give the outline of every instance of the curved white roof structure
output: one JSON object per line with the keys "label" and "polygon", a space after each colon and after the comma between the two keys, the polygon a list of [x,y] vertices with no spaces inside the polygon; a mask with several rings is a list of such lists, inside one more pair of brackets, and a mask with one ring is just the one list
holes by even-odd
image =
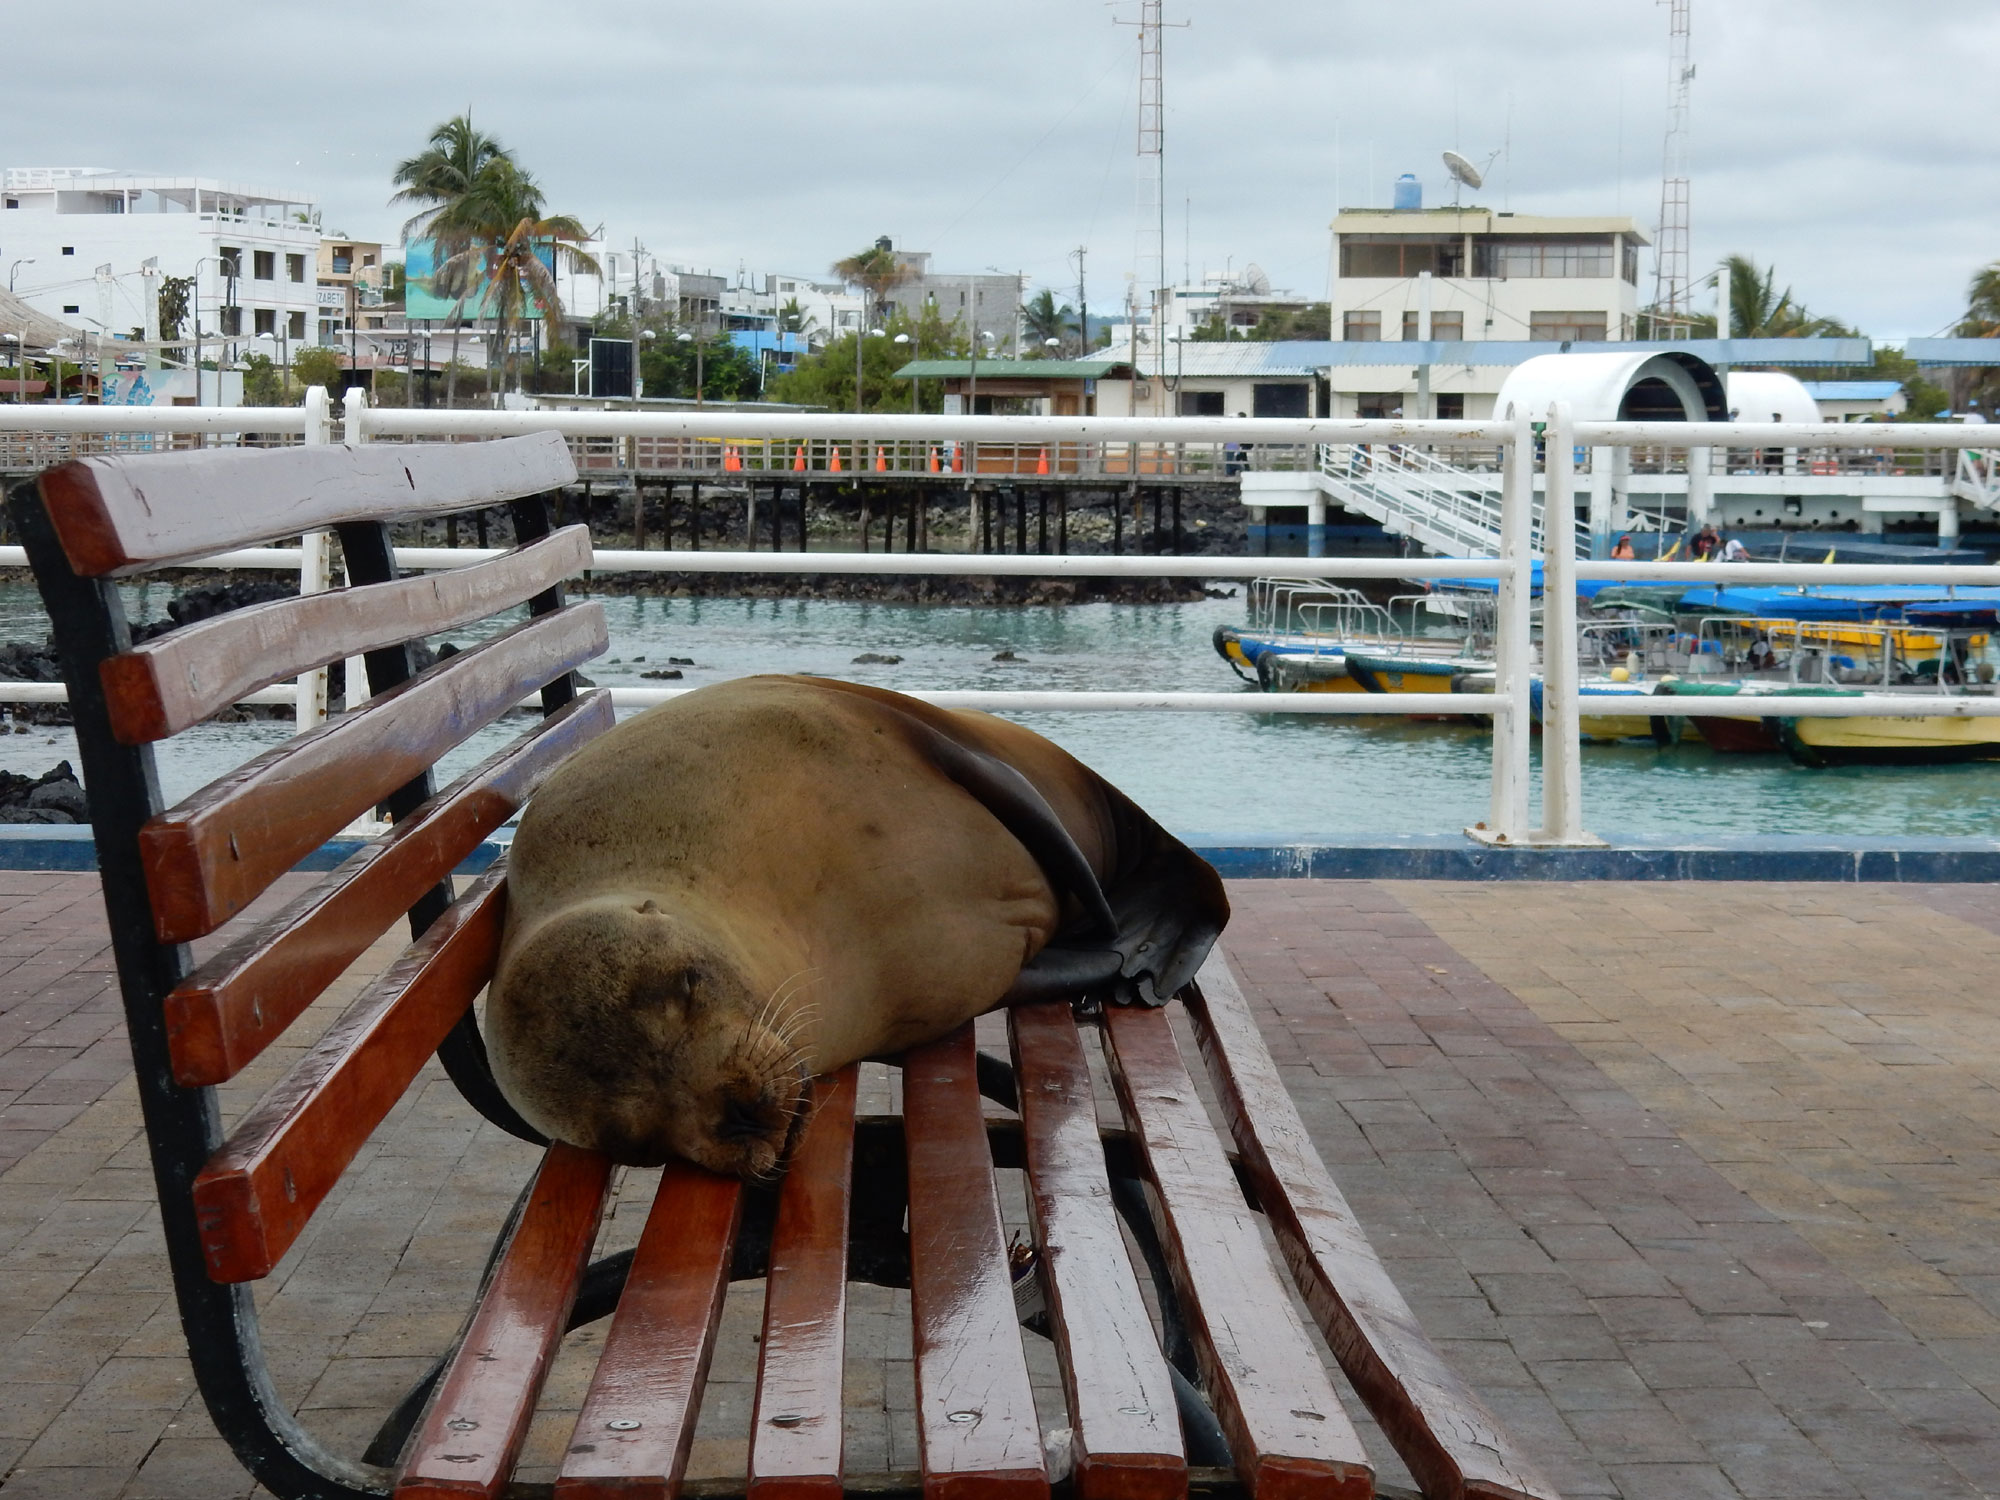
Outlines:
{"label": "curved white roof structure", "polygon": [[1575,421],[1643,420],[1726,420],[1727,408],[1722,380],[1711,365],[1691,353],[1609,350],[1550,354],[1527,359],[1508,375],[1495,399],[1494,414],[1504,421],[1520,413],[1541,422],[1556,401],[1566,402]]}
{"label": "curved white roof structure", "polygon": [[1819,406],[1804,384],[1790,374],[1771,371],[1731,371],[1726,378],[1727,398],[1731,419],[1746,422],[1782,422],[1817,423],[1823,420]]}

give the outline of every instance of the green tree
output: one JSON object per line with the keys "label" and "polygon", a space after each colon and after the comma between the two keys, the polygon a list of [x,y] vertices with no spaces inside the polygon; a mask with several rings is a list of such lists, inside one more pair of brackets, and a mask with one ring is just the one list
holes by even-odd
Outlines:
{"label": "green tree", "polygon": [[1075,331],[1074,310],[1067,305],[1058,306],[1054,292],[1044,288],[1022,306],[1020,313],[1021,328],[1029,348],[1028,357],[1039,359],[1048,354],[1047,341],[1052,338],[1058,341],[1059,350],[1067,347]]}
{"label": "green tree", "polygon": [[[862,410],[885,412],[909,412],[912,408],[911,382],[895,379],[896,372],[911,360],[962,357],[969,351],[958,321],[944,322],[934,304],[926,304],[923,315],[915,321],[900,313],[892,315],[881,334],[862,336]],[[801,357],[793,370],[769,381],[766,394],[772,400],[844,411],[855,411],[855,333],[841,336],[815,353]],[[942,381],[922,381],[918,393],[921,411],[942,411]],[[905,334],[910,342],[897,344],[896,336]]]}
{"label": "green tree", "polygon": [[[434,220],[434,226],[450,220],[452,233],[464,242],[437,270],[438,288],[461,301],[483,283],[501,368],[503,390],[511,373],[518,389],[518,362],[513,351],[516,335],[531,304],[550,327],[561,321],[563,310],[553,266],[598,275],[598,262],[581,248],[590,233],[575,216],[546,214],[544,194],[532,177],[509,160],[499,159],[484,167],[470,189]],[[488,362],[490,371],[495,352],[489,349]]]}
{"label": "green tree", "polygon": [[822,331],[812,313],[802,307],[797,298],[793,296],[780,310],[778,316],[778,327],[781,332],[789,332],[801,335],[809,347]]}
{"label": "green tree", "polygon": [[315,385],[325,387],[337,402],[343,387],[343,367],[337,354],[330,348],[314,346],[302,349],[292,358],[291,371],[295,381],[302,387]]}
{"label": "green tree", "polygon": [[[2000,260],[1975,271],[1968,286],[1966,312],[1952,331],[1963,338],[2000,338]],[[1994,366],[1962,368],[1953,372],[1953,387],[1958,393],[1958,400],[1969,407],[1974,404],[1991,419],[2000,405],[2000,360]]]}
{"label": "green tree", "polygon": [[244,384],[244,403],[249,406],[272,407],[287,404],[285,384],[279,366],[268,356],[260,353],[251,355],[245,363]]}

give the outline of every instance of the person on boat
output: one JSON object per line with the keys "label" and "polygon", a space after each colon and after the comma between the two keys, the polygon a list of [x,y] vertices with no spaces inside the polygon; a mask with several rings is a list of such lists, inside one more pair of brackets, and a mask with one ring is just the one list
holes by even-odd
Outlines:
{"label": "person on boat", "polygon": [[1748,562],[1750,558],[1747,548],[1738,538],[1731,537],[1723,544],[1721,558],[1722,562]]}
{"label": "person on boat", "polygon": [[1774,647],[1766,636],[1759,634],[1752,642],[1747,653],[1747,664],[1752,671],[1770,671],[1777,669],[1778,661]]}
{"label": "person on boat", "polygon": [[1612,560],[1636,560],[1636,552],[1629,534],[1619,536],[1612,550],[1611,555]]}
{"label": "person on boat", "polygon": [[1690,551],[1696,561],[1708,561],[1721,545],[1721,538],[1712,523],[1705,523],[1690,544]]}

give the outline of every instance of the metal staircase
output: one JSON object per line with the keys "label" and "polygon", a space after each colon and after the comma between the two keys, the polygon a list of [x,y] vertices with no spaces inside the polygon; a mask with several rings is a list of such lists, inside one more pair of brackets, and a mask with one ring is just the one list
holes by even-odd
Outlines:
{"label": "metal staircase", "polygon": [[1955,473],[1949,488],[1950,495],[1989,511],[2000,511],[2000,452],[1975,449],[1960,449],[1958,453]]}
{"label": "metal staircase", "polygon": [[[1317,496],[1378,522],[1391,534],[1407,536],[1434,554],[1452,557],[1495,556],[1499,550],[1502,476],[1497,470],[1465,469],[1446,463],[1427,450],[1399,444],[1323,444],[1318,447],[1314,466],[1297,472],[1245,474],[1245,500],[1260,505],[1310,505]],[[1542,504],[1538,495],[1531,506],[1534,549],[1542,549]],[[1579,520],[1575,542],[1578,557],[1591,555],[1587,522]]]}

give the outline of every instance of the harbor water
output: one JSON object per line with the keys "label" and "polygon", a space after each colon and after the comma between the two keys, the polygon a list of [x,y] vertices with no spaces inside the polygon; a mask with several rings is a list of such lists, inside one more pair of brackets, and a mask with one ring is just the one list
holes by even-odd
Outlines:
{"label": "harbor water", "polygon": [[[587,674],[600,685],[694,687],[748,673],[791,672],[840,677],[894,689],[1256,690],[1238,679],[1210,646],[1215,626],[1245,619],[1241,594],[1183,604],[985,607],[731,598],[606,597],[612,648]],[[1181,833],[1331,836],[1446,833],[1485,817],[1492,738],[1477,725],[1294,715],[1071,712],[1020,716],[1131,794],[1169,828]],[[1585,826],[1600,834],[1698,839],[1765,834],[1888,836],[1992,835],[2000,821],[2000,764],[1810,770],[1780,755],[1719,755],[1697,742],[1662,750],[1644,742],[1583,747]],[[159,749],[162,789],[171,800],[290,735],[289,722],[202,725]],[[0,768],[33,776],[75,754],[68,730],[29,725],[29,732],[0,735]],[[0,640],[41,641],[48,628],[32,586],[0,584]],[[526,730],[531,720],[515,714],[454,755],[446,770],[467,766]],[[135,620],[163,616],[170,590],[153,583],[127,591]],[[863,653],[902,659],[894,663],[855,664]],[[679,681],[643,676],[678,669]]]}

